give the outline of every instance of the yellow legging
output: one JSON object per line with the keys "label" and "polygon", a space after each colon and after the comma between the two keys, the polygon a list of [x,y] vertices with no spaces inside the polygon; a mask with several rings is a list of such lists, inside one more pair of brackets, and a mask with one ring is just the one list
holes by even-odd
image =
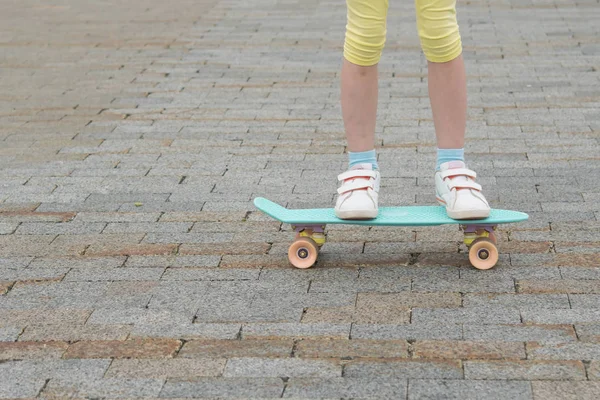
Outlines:
{"label": "yellow legging", "polygon": [[[386,38],[386,22],[388,6],[388,0],[347,0],[347,22],[344,49],[344,57],[352,63],[362,66],[371,66],[379,62]],[[456,16],[456,0],[415,0],[418,33],[423,51],[428,61],[440,63],[451,61],[460,55],[462,51],[462,46]]]}

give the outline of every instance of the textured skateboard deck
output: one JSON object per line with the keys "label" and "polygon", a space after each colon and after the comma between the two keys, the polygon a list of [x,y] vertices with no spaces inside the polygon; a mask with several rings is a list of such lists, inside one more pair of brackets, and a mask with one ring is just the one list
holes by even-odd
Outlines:
{"label": "textured skateboard deck", "polygon": [[392,207],[380,207],[378,218],[366,220],[343,220],[336,217],[333,208],[307,209],[288,209],[267,199],[259,197],[254,199],[254,205],[264,213],[282,222],[290,224],[347,224],[377,226],[432,226],[450,224],[472,225],[487,224],[494,225],[498,224],[520,222],[528,219],[528,214],[520,212],[507,210],[492,209],[489,217],[484,219],[470,220],[455,220],[448,217],[443,206],[414,206]]}

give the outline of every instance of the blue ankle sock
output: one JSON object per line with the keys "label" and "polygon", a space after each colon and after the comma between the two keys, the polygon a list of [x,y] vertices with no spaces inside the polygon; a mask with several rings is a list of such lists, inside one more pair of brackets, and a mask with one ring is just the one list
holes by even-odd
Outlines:
{"label": "blue ankle sock", "polygon": [[378,166],[375,149],[371,150],[362,152],[348,152],[349,158],[349,169],[358,164],[365,163],[371,163],[373,170],[378,169]]}
{"label": "blue ankle sock", "polygon": [[441,149],[437,148],[437,154],[436,171],[440,170],[441,164],[446,162],[459,160],[464,162],[464,148],[458,149]]}

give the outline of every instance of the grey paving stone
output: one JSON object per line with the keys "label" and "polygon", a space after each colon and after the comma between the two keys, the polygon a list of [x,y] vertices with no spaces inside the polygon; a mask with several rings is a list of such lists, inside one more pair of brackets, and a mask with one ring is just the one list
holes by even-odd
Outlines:
{"label": "grey paving stone", "polygon": [[4,326],[0,327],[0,342],[11,342],[16,341],[19,336],[23,330],[23,328],[21,328],[14,326]]}
{"label": "grey paving stone", "polygon": [[7,202],[16,203],[30,202],[49,203],[73,203],[82,202],[88,197],[90,193],[79,192],[81,193],[55,193],[51,194],[43,193],[37,193],[17,194],[9,195],[6,199]]}
{"label": "grey paving stone", "polygon": [[351,336],[352,339],[383,339],[387,340],[394,339],[417,340],[452,339],[463,339],[463,333],[461,324],[443,322],[439,323],[434,323],[399,325],[354,324],[352,325]]}
{"label": "grey paving stone", "polygon": [[511,265],[517,267],[546,265],[552,262],[555,256],[551,254],[511,254]]}
{"label": "grey paving stone", "polygon": [[158,221],[161,215],[159,212],[108,212],[109,211],[116,211],[120,205],[115,205],[115,208],[110,210],[106,210],[107,212],[101,212],[105,210],[98,210],[96,206],[91,206],[89,212],[78,212],[74,220],[75,221],[90,222],[152,222]]}
{"label": "grey paving stone", "polygon": [[6,377],[20,376],[25,377],[29,376],[32,377],[46,379],[59,379],[71,382],[82,382],[92,380],[100,379],[108,368],[111,360],[34,360],[28,361],[9,361],[0,365],[0,372]]}
{"label": "grey paving stone", "polygon": [[94,306],[97,310],[109,308],[116,309],[129,309],[139,307],[147,307],[151,299],[151,293],[132,293],[131,291],[127,291],[128,287],[123,287],[123,295],[114,294],[114,291],[108,292],[94,303]]}
{"label": "grey paving stone", "polygon": [[592,323],[590,324],[575,324],[575,329],[577,333],[579,339],[584,342],[597,342],[600,338],[600,323]]}
{"label": "grey paving stone", "polygon": [[533,395],[530,383],[525,381],[472,380],[467,381],[455,380],[410,379],[408,387],[408,398],[412,400],[415,399],[453,399],[460,400],[491,399],[497,400],[509,398],[517,400],[533,400]]}
{"label": "grey paving stone", "polygon": [[58,280],[63,278],[70,270],[66,268],[28,268],[22,269],[0,268],[0,279],[7,281],[18,281],[37,280],[39,281],[56,279]]}
{"label": "grey paving stone", "polygon": [[600,279],[600,269],[593,267],[560,267],[561,274],[564,279],[596,279],[596,280]]}
{"label": "grey paving stone", "polygon": [[406,398],[407,394],[407,379],[396,379],[390,380],[385,378],[381,379],[365,378],[291,378],[287,383],[283,398],[369,398],[373,399],[400,398]]}
{"label": "grey paving stone", "polygon": [[31,235],[58,234],[75,235],[82,234],[87,234],[100,233],[106,225],[105,223],[88,223],[66,222],[64,223],[22,223],[17,230],[16,234]]}
{"label": "grey paving stone", "polygon": [[504,324],[488,324],[484,325],[476,324],[466,324],[463,326],[464,340],[475,340],[480,341],[495,340],[524,342],[557,343],[573,342],[578,340],[572,325],[532,325],[516,324],[512,325]]}
{"label": "grey paving stone", "polygon": [[463,298],[463,307],[480,307],[488,305],[500,305],[509,307],[533,309],[531,308],[554,309],[558,308],[567,309],[572,307],[569,301],[569,297],[565,294],[466,294]]}
{"label": "grey paving stone", "polygon": [[50,312],[46,309],[41,308],[37,309],[27,309],[23,310],[19,309],[14,310],[8,309],[0,309],[0,318],[4,321],[10,321],[8,326],[26,326],[41,325],[64,324],[84,324],[91,313],[91,310],[71,308],[60,308],[54,309]]}
{"label": "grey paving stone", "polygon": [[596,398],[600,392],[600,383],[591,381],[587,382],[543,381],[535,381],[531,383],[533,389],[534,399],[563,400],[592,400]]}
{"label": "grey paving stone", "polygon": [[252,396],[252,398],[280,398],[284,390],[284,384],[282,380],[278,378],[200,378],[192,380],[182,380],[168,379],[160,393],[160,398],[192,398],[200,396],[208,398],[222,398],[224,397],[235,398]]}
{"label": "grey paving stone", "polygon": [[328,281],[315,280],[311,282],[310,291],[312,293],[328,293],[351,292],[373,292],[377,291],[392,292],[398,292],[410,290],[411,286],[411,279],[399,279],[394,281],[378,279],[358,279],[341,281],[343,280],[332,280]]}
{"label": "grey paving stone", "polygon": [[252,323],[252,324],[243,324],[242,335],[243,338],[317,338],[328,338],[347,339],[350,332],[350,324],[311,324],[289,323]]}
{"label": "grey paving stone", "polygon": [[201,234],[183,233],[147,233],[142,243],[223,243],[230,242],[233,237],[233,233],[205,233]]}
{"label": "grey paving stone", "polygon": [[[83,201],[77,202],[60,203],[58,202],[44,202],[35,210],[38,212],[94,212],[92,213],[101,212],[112,212],[117,211],[121,204],[119,203],[103,203],[99,204],[95,203],[87,203]],[[97,221],[101,223],[105,221]]]}
{"label": "grey paving stone", "polygon": [[167,378],[184,378],[206,376],[221,376],[227,359],[223,358],[205,358],[195,359],[183,359],[179,358],[173,359],[114,359],[106,374],[106,378],[123,378],[132,379],[141,378],[146,379]]}
{"label": "grey paving stone", "polygon": [[580,308],[584,308],[595,309],[599,307],[600,303],[600,295],[588,294],[569,294],[569,299],[571,304],[571,308],[575,309]]}
{"label": "grey paving stone", "polygon": [[106,268],[115,268],[123,266],[126,260],[126,257],[62,257],[58,258],[52,257],[40,257],[33,260],[29,266],[32,268]]}
{"label": "grey paving stone", "polygon": [[143,232],[164,233],[162,232],[171,233],[178,233],[176,232],[187,233],[192,226],[192,223],[180,222],[160,222],[158,223],[109,223],[103,231],[103,233],[132,233]]}
{"label": "grey paving stone", "polygon": [[557,362],[533,361],[528,360],[519,362],[501,361],[496,362],[484,361],[464,361],[465,380],[498,380],[502,379],[511,380],[586,380],[586,375],[584,365],[579,361],[570,362],[566,361]]}
{"label": "grey paving stone", "polygon": [[203,211],[250,211],[254,210],[254,206],[250,202],[238,201],[225,202],[219,201],[207,201],[202,208]]}
{"label": "grey paving stone", "polygon": [[43,394],[47,396],[60,398],[77,397],[98,398],[107,397],[118,398],[158,396],[164,384],[164,380],[160,379],[131,379],[109,378],[93,380],[84,380],[80,381],[64,380],[60,379],[51,379],[44,389]]}
{"label": "grey paving stone", "polygon": [[476,292],[491,293],[495,292],[500,293],[514,293],[515,289],[513,279],[509,277],[494,277],[474,276],[462,277],[458,279],[447,279],[441,280],[430,277],[417,277],[413,279],[413,289],[417,291],[430,292],[435,292],[439,291],[446,292]]}
{"label": "grey paving stone", "polygon": [[42,308],[91,308],[100,300],[107,290],[107,285],[102,283],[80,282],[63,282],[57,283],[51,281],[45,284],[33,285],[17,285],[12,289],[10,294],[0,301],[5,306],[2,308],[29,308],[28,304],[35,305]]}
{"label": "grey paving stone", "polygon": [[3,398],[31,398],[36,397],[46,383],[46,378],[42,378],[30,373],[26,373],[19,376],[13,375],[5,375],[0,383],[0,396]]}
{"label": "grey paving stone", "polygon": [[34,257],[8,257],[6,258],[0,258],[0,267],[13,268],[23,268],[31,264],[31,263],[34,259]]}
{"label": "grey paving stone", "polygon": [[111,269],[103,269],[99,270],[85,269],[71,269],[65,278],[65,281],[140,281],[159,280],[165,271],[165,268],[113,268]]}
{"label": "grey paving stone", "polygon": [[594,360],[599,358],[600,350],[600,344],[592,343],[579,343],[556,344],[547,344],[540,346],[534,343],[527,344],[528,359],[547,360]]}
{"label": "grey paving stone", "polygon": [[523,311],[521,314],[524,322],[527,323],[550,324],[566,324],[589,323],[596,323],[600,322],[600,310],[596,309],[587,309],[579,308],[581,309],[563,310],[551,310]]}
{"label": "grey paving stone", "polygon": [[170,338],[175,337],[187,340],[190,339],[236,339],[241,332],[242,324],[236,323],[166,323],[158,323],[148,322],[144,323],[136,324],[131,331],[131,337],[142,338]]}
{"label": "grey paving stone", "polygon": [[125,310],[120,309],[118,310],[114,310],[110,308],[101,309],[97,309],[93,311],[88,320],[89,323],[94,324],[105,324],[110,322],[120,324],[133,324],[144,318],[148,313],[147,309],[140,307],[132,308]]}
{"label": "grey paving stone", "polygon": [[153,213],[157,212],[161,213],[166,212],[189,211],[193,212],[203,210],[205,203],[206,202],[202,199],[195,198],[191,200],[181,201],[172,201],[170,198],[168,202],[146,202],[141,204],[137,203],[129,203],[119,204],[117,211],[124,213]]}
{"label": "grey paving stone", "polygon": [[[93,193],[86,199],[86,202],[97,203],[137,203],[166,201],[171,193],[145,193],[141,192],[139,193],[113,193],[109,194]],[[143,171],[142,177],[148,170],[144,169],[142,170],[132,170],[135,171]],[[121,172],[121,176],[127,176],[122,171]]]}
{"label": "grey paving stone", "polygon": [[160,279],[164,280],[185,281],[215,281],[250,280],[258,280],[260,274],[260,270],[244,269],[226,269],[176,268],[168,268]]}
{"label": "grey paving stone", "polygon": [[124,266],[131,267],[193,267],[197,268],[204,267],[217,267],[221,259],[221,256],[215,255],[183,255],[161,256],[129,256]]}
{"label": "grey paving stone", "polygon": [[0,223],[0,235],[4,235],[11,234],[16,230],[19,224],[17,223]]}
{"label": "grey paving stone", "polygon": [[[76,168],[71,172],[70,176],[75,177],[95,177],[118,176],[144,176],[149,173],[149,168],[133,168],[129,169],[119,168],[108,169],[84,168]],[[97,196],[99,194],[93,194],[89,197],[96,195]]]}
{"label": "grey paving stone", "polygon": [[129,335],[131,329],[131,325],[107,324],[109,325],[93,324],[80,325],[70,324],[45,324],[41,325],[29,325],[19,337],[20,341],[66,341],[73,342],[81,340],[125,340]]}
{"label": "grey paving stone", "polygon": [[200,306],[195,317],[197,322],[241,322],[245,323],[260,322],[278,322],[282,323],[287,322],[299,322],[302,316],[303,308],[292,304],[285,304],[269,307],[262,306],[242,297],[234,300],[223,303],[217,306],[211,302],[203,302]]}
{"label": "grey paving stone", "polygon": [[321,377],[325,378],[330,377],[341,377],[342,373],[342,366],[332,361],[324,360],[264,358],[229,358],[223,374],[224,377]]}
{"label": "grey paving stone", "polygon": [[302,283],[310,281],[314,279],[325,280],[332,280],[336,279],[341,280],[349,280],[358,278],[359,273],[358,269],[346,268],[312,268],[307,270],[291,269],[265,269],[261,271],[260,277],[260,281],[268,282],[272,282],[275,284],[289,282],[295,282]]}
{"label": "grey paving stone", "polygon": [[[527,266],[525,269],[523,266],[503,265],[499,268],[486,271],[486,279],[492,280],[495,278],[506,280],[506,278],[519,279],[559,279],[562,277],[559,267],[548,267],[544,266],[540,267],[536,266]],[[463,278],[475,279],[479,271],[474,269],[460,270],[460,277]],[[511,259],[517,253],[511,253],[510,255]]]}
{"label": "grey paving stone", "polygon": [[414,309],[412,315],[411,322],[417,324],[441,323],[445,322],[456,323],[483,323],[496,324],[500,323],[509,324],[521,323],[520,315],[518,309],[501,306],[489,306],[477,307],[458,309]]}
{"label": "grey paving stone", "polygon": [[372,362],[364,361],[353,362],[344,366],[344,377],[351,378],[378,378],[385,377],[389,379],[400,378],[412,378],[463,379],[463,371],[459,361],[452,360],[444,361],[426,361],[404,360],[402,361]]}
{"label": "grey paving stone", "polygon": [[[160,311],[166,311],[193,314],[197,311],[201,304],[217,300],[213,297],[197,297],[193,294],[183,293],[173,293],[173,295],[169,295],[157,290],[158,293],[153,294],[147,306],[149,310]],[[172,281],[169,283],[183,283],[180,281]],[[198,283],[203,283],[208,281],[195,281]]]}

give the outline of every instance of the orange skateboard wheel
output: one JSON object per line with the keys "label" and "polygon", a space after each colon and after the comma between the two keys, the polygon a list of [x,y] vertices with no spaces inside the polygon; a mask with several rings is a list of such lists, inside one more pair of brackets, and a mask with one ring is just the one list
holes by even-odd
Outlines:
{"label": "orange skateboard wheel", "polygon": [[485,239],[476,239],[471,245],[469,249],[469,260],[474,267],[481,270],[491,269],[497,262],[499,257],[497,248],[491,240]]}
{"label": "orange skateboard wheel", "polygon": [[315,241],[310,238],[304,237],[300,237],[293,242],[288,251],[288,256],[289,260],[294,267],[303,269],[310,268],[316,262],[318,254],[318,246]]}

